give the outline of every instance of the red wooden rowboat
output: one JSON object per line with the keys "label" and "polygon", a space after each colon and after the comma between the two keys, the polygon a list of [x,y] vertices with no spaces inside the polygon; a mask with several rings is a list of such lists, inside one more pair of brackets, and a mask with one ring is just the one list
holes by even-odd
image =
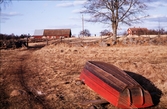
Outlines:
{"label": "red wooden rowboat", "polygon": [[109,102],[113,105],[120,108],[141,108],[148,107],[153,105],[152,99],[148,91],[144,90],[139,83],[136,82],[136,81],[123,71],[118,68],[114,66],[103,62],[93,61],[88,61],[84,67],[83,71],[81,72],[80,79],[91,88]]}

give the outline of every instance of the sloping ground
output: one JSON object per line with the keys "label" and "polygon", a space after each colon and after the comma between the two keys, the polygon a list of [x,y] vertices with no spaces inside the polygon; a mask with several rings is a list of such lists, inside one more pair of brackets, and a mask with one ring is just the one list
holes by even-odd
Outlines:
{"label": "sloping ground", "polygon": [[[153,100],[156,105],[149,109],[167,108],[166,101],[167,103],[167,66],[167,46],[139,46],[117,47],[91,47],[87,46],[81,47],[71,47],[67,44],[62,43],[55,45],[50,45],[43,48],[35,51],[29,50],[1,50],[1,56],[0,87],[1,85],[0,92],[0,107],[3,108],[23,108],[23,107],[28,109],[32,108],[37,109],[48,108],[55,109],[60,109],[64,108],[66,109],[87,108],[91,106],[81,106],[82,102],[93,100],[101,99],[101,97],[93,91],[87,86],[82,84],[77,81],[79,77],[81,71],[86,61],[91,60],[99,61],[103,61],[114,65],[125,71],[143,86],[147,90],[152,94]],[[109,104],[105,105],[96,105],[96,108],[101,109],[105,108],[110,109],[117,109]]]}
{"label": "sloping ground", "polygon": [[[58,39],[39,42],[34,43],[33,41],[29,41],[29,47],[38,46],[42,46],[54,44],[56,45],[63,42],[64,43],[70,44],[68,45],[75,47],[73,46],[78,47],[82,47],[86,45],[89,46],[97,46],[95,47],[99,46],[101,47],[112,46],[114,44],[114,40],[113,42],[112,37],[106,36],[102,36],[100,37],[89,37],[73,38],[75,37],[71,38]],[[162,36],[162,34],[160,37],[156,36],[152,37],[154,36],[130,36],[128,37],[124,36],[123,38],[123,36],[118,38],[116,45],[119,46],[124,46],[141,45],[167,45],[167,37],[166,35]]]}

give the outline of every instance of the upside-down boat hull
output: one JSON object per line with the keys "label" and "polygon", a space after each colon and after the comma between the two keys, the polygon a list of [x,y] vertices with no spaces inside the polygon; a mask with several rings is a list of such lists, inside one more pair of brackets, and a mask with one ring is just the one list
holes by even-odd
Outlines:
{"label": "upside-down boat hull", "polygon": [[105,99],[111,103],[113,105],[120,108],[141,108],[148,107],[153,105],[152,99],[148,91],[144,90],[136,81],[124,72],[116,67],[112,65],[102,62],[92,61],[88,61],[85,66],[82,72],[81,71],[80,79],[91,88]]}

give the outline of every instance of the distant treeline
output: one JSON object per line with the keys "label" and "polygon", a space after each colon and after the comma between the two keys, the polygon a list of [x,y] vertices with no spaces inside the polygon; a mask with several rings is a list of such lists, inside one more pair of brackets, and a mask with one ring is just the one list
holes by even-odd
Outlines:
{"label": "distant treeline", "polygon": [[17,39],[27,38],[28,36],[28,38],[32,36],[25,34],[21,34],[20,36],[12,34],[9,35],[5,34],[0,34],[0,40],[4,40]]}
{"label": "distant treeline", "polygon": [[152,35],[166,35],[167,34],[167,30],[166,32],[162,27],[162,29],[154,30],[155,29],[150,29],[147,34]]}

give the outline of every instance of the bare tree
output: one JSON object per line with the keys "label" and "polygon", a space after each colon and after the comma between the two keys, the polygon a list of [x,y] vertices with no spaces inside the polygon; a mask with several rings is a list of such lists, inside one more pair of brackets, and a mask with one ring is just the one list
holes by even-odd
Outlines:
{"label": "bare tree", "polygon": [[102,36],[107,36],[111,35],[111,32],[110,31],[105,29],[106,30],[101,31],[100,34]]}
{"label": "bare tree", "polygon": [[[88,20],[86,21],[91,22],[98,22],[111,25],[111,26],[113,33],[113,39],[116,43],[117,31],[119,23],[121,23],[125,24],[130,25],[133,23],[139,22],[140,21],[142,17],[141,16],[145,16],[144,9],[145,11],[147,7],[144,3],[144,1],[138,0],[89,0],[84,4],[84,8],[85,10],[80,13],[83,13],[91,15],[91,18]],[[140,18],[139,16],[140,15]]]}
{"label": "bare tree", "polygon": [[87,29],[80,31],[80,33],[79,34],[83,36],[91,36],[91,34],[89,30]]}

